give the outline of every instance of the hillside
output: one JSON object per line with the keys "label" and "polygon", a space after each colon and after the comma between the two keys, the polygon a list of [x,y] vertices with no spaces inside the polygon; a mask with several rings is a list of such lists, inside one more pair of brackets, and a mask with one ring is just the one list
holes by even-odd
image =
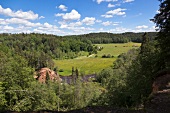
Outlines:
{"label": "hillside", "polygon": [[[93,54],[89,56],[86,53],[86,56],[81,56],[74,59],[57,60],[53,61],[55,62],[55,66],[58,67],[59,72],[61,70],[63,71],[58,73],[61,75],[71,75],[71,71],[72,67],[76,67],[81,72],[79,73],[86,74],[91,74],[98,73],[102,70],[104,69],[112,66],[114,61],[115,61],[120,54],[125,53],[129,50],[132,49],[138,49],[140,47],[140,43],[126,43],[122,44],[94,44],[99,47],[103,47],[103,49],[102,50],[97,52],[97,54]],[[111,58],[102,58],[103,55],[110,55]],[[113,59],[112,57],[113,55]]]}

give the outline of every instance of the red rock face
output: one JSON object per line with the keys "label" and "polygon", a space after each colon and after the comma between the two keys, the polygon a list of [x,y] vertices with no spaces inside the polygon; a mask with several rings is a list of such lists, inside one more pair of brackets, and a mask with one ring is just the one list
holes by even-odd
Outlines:
{"label": "red rock face", "polygon": [[47,76],[49,76],[49,79],[52,81],[60,81],[61,82],[62,81],[58,74],[59,73],[56,73],[52,70],[48,68],[41,68],[40,70],[36,72],[36,74],[37,76],[33,78],[35,78],[41,83],[45,83],[46,81]]}
{"label": "red rock face", "polygon": [[161,91],[165,91],[169,89],[170,89],[170,74],[167,74],[160,76],[155,79],[152,86],[153,87],[153,91],[151,92],[156,93],[157,93]]}

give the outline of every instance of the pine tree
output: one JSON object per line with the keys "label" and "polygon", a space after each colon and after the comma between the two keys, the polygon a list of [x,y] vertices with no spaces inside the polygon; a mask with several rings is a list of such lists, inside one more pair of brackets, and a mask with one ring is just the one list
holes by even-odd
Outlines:
{"label": "pine tree", "polygon": [[170,0],[158,0],[162,3],[160,3],[159,13],[155,15],[154,19],[151,20],[155,23],[156,23],[156,27],[158,28],[157,31],[158,29],[158,34],[156,39],[158,42],[158,46],[159,46],[161,50],[160,57],[161,68],[170,68]]}
{"label": "pine tree", "polygon": [[144,33],[142,37],[142,40],[141,49],[140,53],[143,54],[146,52],[147,52],[147,47],[149,44],[149,38],[147,34],[148,33]]}

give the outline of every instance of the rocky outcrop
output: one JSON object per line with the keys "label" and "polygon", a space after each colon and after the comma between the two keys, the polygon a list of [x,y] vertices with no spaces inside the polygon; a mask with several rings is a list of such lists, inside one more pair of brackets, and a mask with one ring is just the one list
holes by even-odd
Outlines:
{"label": "rocky outcrop", "polygon": [[61,83],[62,80],[59,76],[59,74],[52,70],[48,68],[41,68],[40,70],[36,72],[36,76],[33,77],[35,78],[41,83],[46,83],[47,78],[48,79],[52,81],[60,81]]}
{"label": "rocky outcrop", "polygon": [[167,91],[170,89],[170,71],[166,70],[159,72],[156,77],[152,85],[153,91],[152,89],[152,93],[158,93],[161,92],[159,93]]}
{"label": "rocky outcrop", "polygon": [[148,100],[145,105],[145,110],[146,108],[147,113],[170,113],[170,92],[168,91],[165,92],[152,94],[151,94],[149,99]]}
{"label": "rocky outcrop", "polygon": [[154,81],[152,86],[153,88],[152,93],[149,98],[147,102],[146,101],[145,106],[147,113],[170,113],[170,71],[165,70],[160,72],[159,72],[156,77]]}

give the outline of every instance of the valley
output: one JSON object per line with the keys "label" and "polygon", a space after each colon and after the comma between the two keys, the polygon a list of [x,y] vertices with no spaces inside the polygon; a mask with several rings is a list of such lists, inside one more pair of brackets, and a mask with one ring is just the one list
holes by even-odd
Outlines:
{"label": "valley", "polygon": [[[140,43],[136,43],[130,42],[129,43],[115,44],[96,44],[94,45],[98,47],[102,47],[104,48],[100,51],[97,51],[97,54],[88,55],[88,53],[87,52],[85,56],[78,56],[77,58],[71,59],[58,60],[54,60],[55,64],[55,67],[58,67],[59,74],[65,76],[71,75],[72,69],[71,71],[72,67],[73,67],[77,68],[82,75],[98,73],[103,69],[113,66],[113,63],[117,58],[120,54],[125,53],[129,50],[132,49],[137,49],[139,48],[141,44]],[[102,58],[103,55],[108,55],[109,53],[110,57],[111,58]]]}

